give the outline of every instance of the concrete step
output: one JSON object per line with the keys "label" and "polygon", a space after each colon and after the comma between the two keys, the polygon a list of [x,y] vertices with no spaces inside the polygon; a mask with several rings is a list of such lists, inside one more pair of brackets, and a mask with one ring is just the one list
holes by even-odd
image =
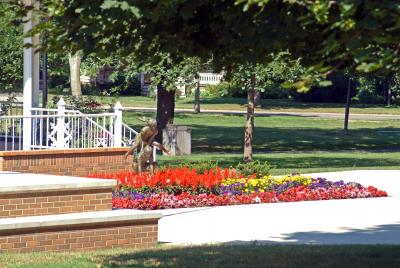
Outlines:
{"label": "concrete step", "polygon": [[121,247],[147,247],[155,245],[158,239],[158,220],[162,217],[161,213],[148,211],[130,210],[123,210],[103,211],[74,213],[55,215],[37,216],[14,218],[0,219],[0,252],[18,252],[49,251],[82,250]]}
{"label": "concrete step", "polygon": [[0,218],[61,214],[77,212],[102,211],[110,211],[112,208],[112,192],[116,185],[116,180],[94,179],[78,177],[47,175],[41,174],[32,174],[12,172],[0,171]]}

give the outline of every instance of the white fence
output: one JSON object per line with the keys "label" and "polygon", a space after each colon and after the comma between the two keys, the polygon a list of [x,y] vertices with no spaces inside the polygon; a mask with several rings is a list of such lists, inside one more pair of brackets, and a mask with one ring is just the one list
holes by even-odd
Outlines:
{"label": "white fence", "polygon": [[223,75],[216,73],[199,73],[200,79],[200,86],[205,85],[215,85],[220,83],[223,77]]}
{"label": "white fence", "polygon": [[47,109],[35,108],[31,109],[31,115],[4,116],[0,116],[0,151],[15,150],[50,149],[112,147],[128,146],[135,138],[137,132],[122,122],[122,107],[118,102],[114,109],[114,113],[88,114],[84,114],[79,111],[65,109],[65,103],[61,98],[56,109]]}

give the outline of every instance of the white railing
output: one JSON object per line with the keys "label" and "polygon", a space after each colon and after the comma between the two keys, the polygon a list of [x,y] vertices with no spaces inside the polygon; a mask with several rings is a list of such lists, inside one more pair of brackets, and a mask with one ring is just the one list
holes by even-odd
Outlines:
{"label": "white railing", "polygon": [[133,144],[135,138],[138,133],[138,132],[133,129],[126,124],[124,123],[122,123],[122,146],[129,146]]}
{"label": "white railing", "polygon": [[63,116],[53,115],[12,116],[2,116],[0,128],[1,129],[0,142],[1,150],[22,150],[23,128],[24,119],[28,119],[32,124],[31,144],[29,149],[52,149],[75,148],[86,148],[109,147],[114,146],[113,121],[116,114],[108,113],[102,114],[67,114]]}
{"label": "white railing", "polygon": [[22,150],[22,134],[23,118],[16,116],[0,116],[0,151],[4,150],[5,151],[10,150],[14,151],[15,150]]}
{"label": "white railing", "polygon": [[215,73],[199,73],[200,79],[200,85],[215,85],[220,83],[223,77],[221,74]]}
{"label": "white railing", "polygon": [[[118,103],[115,107],[114,113],[88,114],[84,114],[79,111],[65,109],[65,103],[61,98],[57,109],[49,109],[35,108],[31,109],[31,115],[25,116],[0,116],[0,151],[7,150],[17,150],[79,148],[115,147],[126,146],[130,145],[136,136],[137,132],[122,122],[122,106]],[[30,124],[32,130],[30,135],[24,132],[24,124]],[[29,139],[28,146],[24,146],[24,139]]]}
{"label": "white railing", "polygon": [[14,101],[0,101],[0,116],[3,115],[22,115],[23,108],[23,104],[22,102]]}

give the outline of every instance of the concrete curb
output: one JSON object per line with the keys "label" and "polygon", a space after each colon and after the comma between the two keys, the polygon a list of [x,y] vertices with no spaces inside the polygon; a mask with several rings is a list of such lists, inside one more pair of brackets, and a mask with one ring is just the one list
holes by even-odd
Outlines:
{"label": "concrete curb", "polygon": [[30,193],[35,192],[43,192],[66,191],[86,190],[114,188],[117,186],[116,180],[108,179],[98,179],[77,177],[36,174],[23,173],[0,171],[0,194]]}
{"label": "concrete curb", "polygon": [[160,219],[163,215],[157,212],[130,210],[115,210],[111,211],[87,212],[54,215],[13,218],[0,219],[0,233],[13,230],[17,231],[21,229],[40,228],[63,226],[71,226],[86,225],[104,223],[108,223],[130,221],[147,221]]}

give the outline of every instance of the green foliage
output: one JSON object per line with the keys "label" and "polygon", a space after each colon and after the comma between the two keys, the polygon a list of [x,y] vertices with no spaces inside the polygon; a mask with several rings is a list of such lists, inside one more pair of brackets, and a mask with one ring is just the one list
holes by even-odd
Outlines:
{"label": "green foliage", "polygon": [[16,13],[9,8],[7,4],[0,1],[0,92],[22,91],[23,61],[23,38],[22,26],[14,22],[16,18]]}
{"label": "green foliage", "polygon": [[201,174],[205,172],[203,171],[210,170],[215,170],[218,166],[218,161],[210,160],[208,161],[202,161],[198,162],[188,161],[184,161],[178,164],[179,165],[174,165],[174,167],[180,167],[178,168],[185,167],[186,167],[190,169],[195,169],[198,174]]}
{"label": "green foliage", "polygon": [[260,63],[248,63],[235,66],[227,76],[227,78],[237,85],[240,85],[242,90],[245,91],[252,86],[257,91],[262,92],[264,96],[277,96],[275,97],[288,96],[288,92],[283,90],[296,87],[295,82],[300,79],[301,79],[305,72],[304,68],[301,64],[300,59],[292,59],[291,54],[286,51],[276,53],[272,53],[264,57],[264,62]]}
{"label": "green foliage", "polygon": [[[342,1],[317,1],[296,0],[292,1],[285,1],[284,7],[291,11],[290,16],[294,16],[293,11],[302,13],[295,19],[300,27],[296,30],[294,24],[292,29],[299,32],[292,34],[298,37],[297,42],[288,42],[288,48],[294,55],[298,55],[307,61],[307,64],[322,73],[329,70],[350,68],[364,73],[377,72],[388,75],[393,72],[398,72],[400,68],[400,55],[398,46],[400,39],[400,25],[398,21],[400,14],[400,7],[398,1],[394,0],[382,1],[360,1],[356,0]],[[260,11],[265,12],[274,6],[274,1],[254,0],[242,1]],[[304,43],[299,40],[303,39]]]}
{"label": "green foliage", "polygon": [[82,112],[83,113],[96,113],[101,108],[101,104],[92,96],[84,96],[78,97],[67,95],[69,96],[60,96],[56,95],[52,99],[50,103],[49,101],[48,108],[57,108],[57,104],[61,97],[63,97],[68,109],[78,110]]}
{"label": "green foliage", "polygon": [[355,95],[355,100],[360,103],[368,104],[372,104],[383,103],[383,97],[378,95],[377,88],[377,83],[376,79],[368,77],[359,77],[358,80],[358,88],[357,86],[358,92],[356,96]]}
{"label": "green foliage", "polygon": [[245,96],[245,93],[239,86],[232,82],[227,82],[225,81],[215,85],[207,85],[202,93],[203,97],[241,97]]}
{"label": "green foliage", "polygon": [[105,72],[109,79],[110,80],[100,85],[96,84],[92,84],[83,88],[83,92],[87,94],[116,95],[140,95],[140,82],[138,78],[139,70],[138,62],[137,62],[131,57],[124,57],[120,55],[118,51],[114,51],[107,56],[108,57],[101,58],[94,55],[89,55],[84,58],[81,65],[81,73],[90,77],[94,77],[98,76],[100,72]]}
{"label": "green foliage", "polygon": [[259,160],[255,160],[255,161],[243,163],[238,163],[235,168],[237,171],[246,176],[254,175],[254,174],[258,177],[269,175],[272,167],[270,165],[267,161],[261,162]]}
{"label": "green foliage", "polygon": [[295,82],[302,78],[305,72],[305,68],[301,64],[301,59],[293,59],[290,53],[286,51],[281,52],[275,53],[270,54],[267,58],[267,63],[263,65],[260,69],[259,81],[261,91],[266,93],[269,91],[277,90],[275,89],[277,88],[285,89],[293,87]]}
{"label": "green foliage", "polygon": [[391,88],[394,99],[396,103],[400,103],[400,72],[393,76],[392,85],[391,83]]}
{"label": "green foliage", "polygon": [[305,89],[316,72],[325,75],[335,69],[350,69],[365,72],[391,73],[400,69],[400,58],[399,47],[400,25],[398,21],[400,14],[398,0],[375,1],[350,0],[346,1],[308,1],[304,0],[282,1],[250,0],[226,1],[205,0],[201,1],[184,0],[172,1],[128,1],[100,0],[94,4],[90,1],[71,0],[66,3],[62,0],[42,0],[43,16],[49,17],[48,21],[39,24],[34,31],[47,32],[49,37],[49,46],[60,51],[68,51],[82,49],[86,52],[93,51],[100,55],[106,55],[120,47],[125,55],[133,54],[142,60],[147,61],[158,57],[159,52],[170,54],[172,58],[197,56],[203,59],[212,56],[215,65],[226,66],[235,63],[243,64],[248,62],[259,63],[264,61],[264,55],[288,49],[294,58],[301,58],[310,75],[298,84],[299,88]]}
{"label": "green foliage", "polygon": [[9,94],[5,102],[0,102],[0,116],[3,115],[10,115],[10,113],[12,109],[17,101],[15,94]]}
{"label": "green foliage", "polygon": [[[0,1],[0,81],[0,92],[22,91],[23,69],[23,28],[19,19],[17,11],[12,9],[12,5],[9,3],[3,3]],[[49,87],[61,91],[66,87],[69,87],[69,72],[68,57],[66,53],[56,53],[48,52],[48,69]]]}
{"label": "green foliage", "polygon": [[199,58],[192,57],[176,58],[168,53],[157,53],[151,61],[143,64],[142,70],[147,73],[151,73],[151,86],[153,90],[159,85],[168,91],[172,91],[176,90],[178,85],[182,86],[186,85],[190,90],[194,89],[196,80],[201,66],[201,62]]}
{"label": "green foliage", "polygon": [[367,104],[378,104],[383,103],[384,100],[382,96],[377,95],[374,89],[366,88],[364,88],[359,91],[355,98],[356,101],[360,103]]}
{"label": "green foliage", "polygon": [[[294,90],[290,91],[290,95],[297,101],[310,102],[331,102],[344,103],[346,100],[348,81],[349,77],[339,73],[335,73],[329,76],[330,86],[319,86],[318,83],[312,86],[304,92],[298,92],[298,90]],[[353,78],[351,84],[351,96],[353,97],[356,93],[356,85]]]}

